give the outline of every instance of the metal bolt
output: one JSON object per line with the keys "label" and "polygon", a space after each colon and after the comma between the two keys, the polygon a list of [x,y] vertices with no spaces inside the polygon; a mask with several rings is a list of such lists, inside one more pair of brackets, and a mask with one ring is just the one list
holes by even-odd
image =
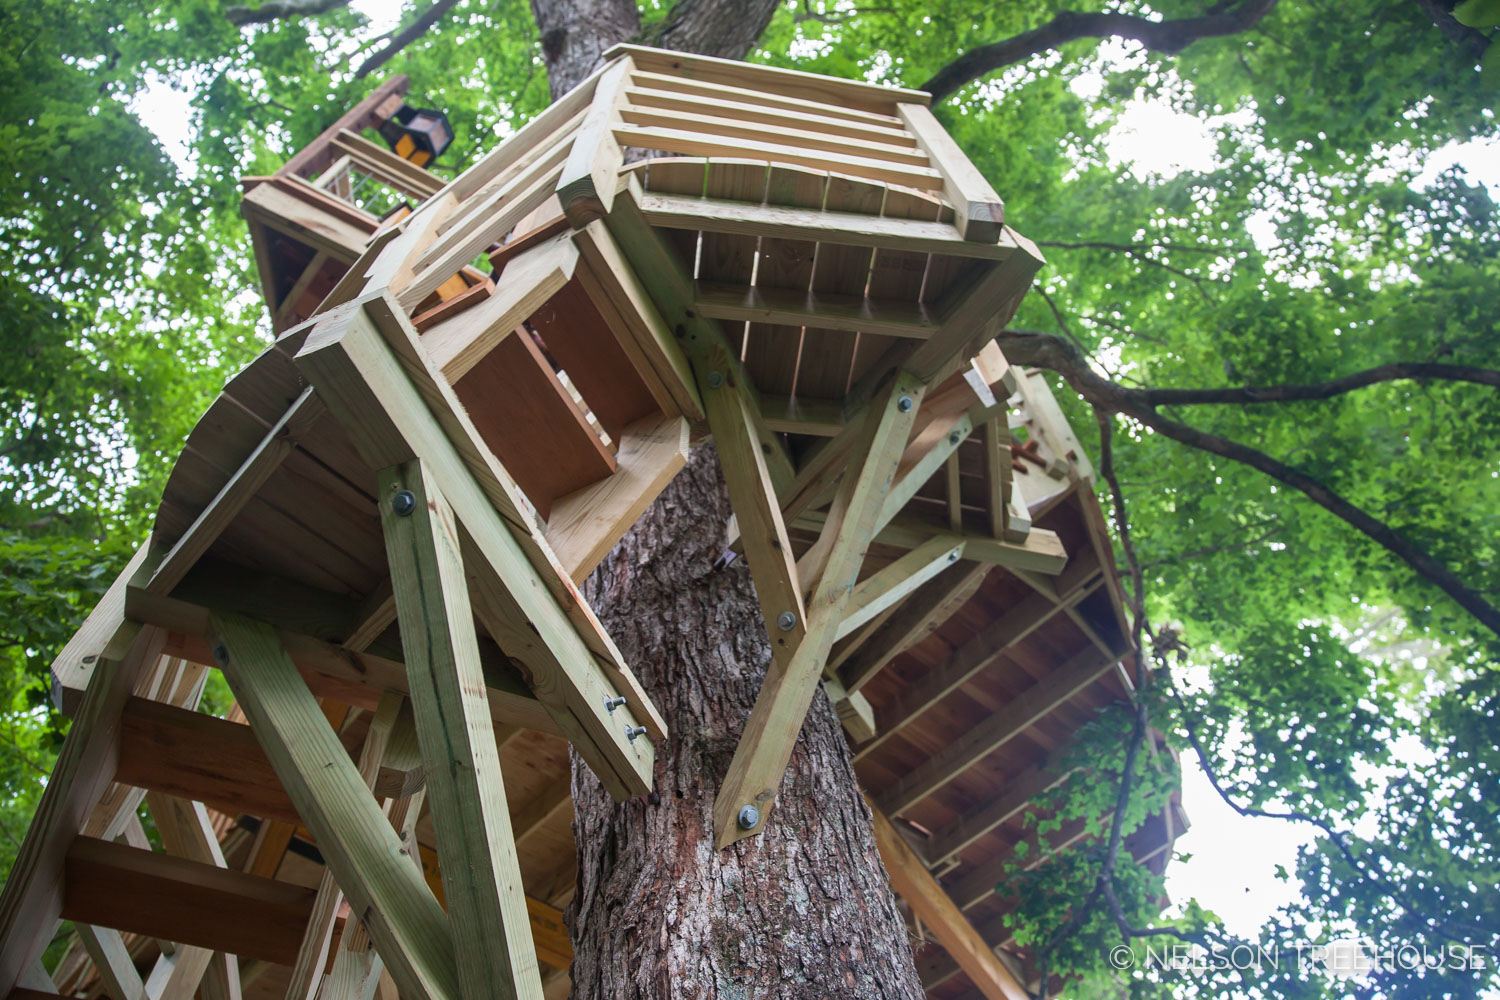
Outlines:
{"label": "metal bolt", "polygon": [[627,726],[625,729],[625,734],[628,741],[633,742],[638,737],[646,735],[648,731],[646,727],[631,727]]}
{"label": "metal bolt", "polygon": [[781,613],[777,619],[777,624],[782,631],[790,631],[796,626],[797,620],[796,615],[789,611]]}
{"label": "metal bolt", "polygon": [[212,654],[215,659],[221,666],[227,664],[229,658],[227,649],[224,644],[218,643],[213,647]]}
{"label": "metal bolt", "polygon": [[954,431],[949,436],[949,442],[951,445],[955,445],[959,444],[961,437],[960,432]]}
{"label": "metal bolt", "polygon": [[745,805],[739,812],[737,818],[737,823],[742,830],[749,831],[754,829],[760,823],[760,815],[758,809],[752,805]]}
{"label": "metal bolt", "polygon": [[903,413],[910,412],[914,406],[914,402],[910,396],[904,395],[898,398],[897,405],[898,410]]}
{"label": "metal bolt", "polygon": [[97,658],[96,655],[91,654],[83,657],[81,661],[85,664],[90,664],[95,662]]}
{"label": "metal bolt", "polygon": [[604,700],[604,704],[607,711],[611,714],[619,707],[624,706],[627,702],[626,697],[610,697],[606,696]]}
{"label": "metal bolt", "polygon": [[706,380],[709,387],[713,389],[717,389],[723,386],[724,382],[724,376],[722,372],[716,370],[709,373]]}
{"label": "metal bolt", "polygon": [[957,560],[959,554],[957,550],[955,550],[949,553],[948,561],[953,562]]}
{"label": "metal bolt", "polygon": [[392,498],[391,504],[393,512],[397,515],[403,517],[410,516],[416,508],[416,499],[414,493],[408,490],[399,490]]}

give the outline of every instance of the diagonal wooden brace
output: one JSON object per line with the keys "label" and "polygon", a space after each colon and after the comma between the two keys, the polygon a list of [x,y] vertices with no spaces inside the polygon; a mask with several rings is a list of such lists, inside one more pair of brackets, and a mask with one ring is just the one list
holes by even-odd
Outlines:
{"label": "diagonal wooden brace", "polygon": [[460,1000],[455,952],[447,918],[420,874],[403,853],[402,844],[271,627],[229,614],[213,615],[216,657],[266,754],[352,906],[361,914],[403,995],[420,1000]]}
{"label": "diagonal wooden brace", "polygon": [[[763,829],[809,705],[823,673],[824,667],[909,433],[925,386],[909,373],[898,372],[864,415],[862,436],[852,453],[863,457],[843,476],[820,542],[803,558],[816,581],[809,598],[806,636],[787,662],[773,659],[714,806],[716,846],[723,847]],[[754,807],[753,818],[745,807]]]}

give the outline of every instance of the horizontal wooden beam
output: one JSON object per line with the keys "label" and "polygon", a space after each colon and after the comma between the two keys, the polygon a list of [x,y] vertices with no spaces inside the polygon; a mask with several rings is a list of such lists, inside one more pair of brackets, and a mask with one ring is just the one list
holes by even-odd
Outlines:
{"label": "horizontal wooden beam", "polygon": [[[895,517],[875,538],[874,543],[912,550],[937,535],[948,535],[962,540],[965,545],[964,559],[1018,569],[1029,570],[1051,575],[1058,573],[1067,565],[1067,555],[1056,533],[1047,529],[1033,528],[1023,542],[1016,543],[969,532],[954,532],[947,524],[909,515]],[[826,519],[824,513],[815,511],[799,514],[790,527],[820,532]]]}
{"label": "horizontal wooden beam", "polygon": [[946,864],[972,843],[1021,813],[1033,800],[1065,778],[1067,774],[1052,763],[1066,754],[1065,748],[1048,755],[1048,759],[1032,765],[1004,783],[1003,792],[977,811],[964,814],[948,825],[934,832],[923,853],[930,868]]}
{"label": "horizontal wooden beam", "polygon": [[915,339],[927,339],[939,330],[938,318],[922,303],[889,301],[862,296],[751,286],[729,285],[698,281],[695,285],[695,308],[702,315],[713,319],[860,332]]}
{"label": "horizontal wooden beam", "polygon": [[964,241],[952,224],[889,218],[852,213],[763,205],[720,199],[643,192],[637,201],[643,214],[654,227],[827,242],[832,244],[924,252],[1002,261],[1014,253],[1017,245],[1003,236],[997,244]]}
{"label": "horizontal wooden beam", "polygon": [[212,865],[88,837],[76,837],[67,851],[65,887],[62,915],[65,919],[138,933],[162,939],[286,965],[294,962],[315,894],[313,890]]}

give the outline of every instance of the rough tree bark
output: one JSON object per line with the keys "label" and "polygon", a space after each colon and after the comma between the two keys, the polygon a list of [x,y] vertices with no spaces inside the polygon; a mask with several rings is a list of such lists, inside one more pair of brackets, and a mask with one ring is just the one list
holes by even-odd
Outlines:
{"label": "rough tree bark", "polygon": [[[714,448],[702,444],[686,467],[585,585],[585,593],[668,722],[671,737],[658,751],[653,796],[615,804],[583,762],[573,754],[574,831],[579,853],[577,893],[567,912],[574,950],[573,1000],[915,1000],[923,996],[906,928],[879,857],[839,720],[821,691],[816,695],[765,833],[720,852],[714,848],[712,805],[769,664],[770,646],[744,561],[722,565],[730,507]],[[753,45],[774,12],[777,0],[680,0],[648,38],[643,38],[634,0],[532,0],[554,99],[586,78],[610,46],[625,39],[728,58],[741,58]]]}
{"label": "rough tree bark", "polygon": [[712,806],[770,659],[770,647],[744,561],[721,565],[730,510],[713,445],[697,448],[688,465],[589,580],[584,591],[670,725],[670,741],[658,749],[654,796],[616,805],[575,753],[573,760],[574,830],[579,852],[578,890],[567,914],[575,951],[572,969],[574,1000],[751,1000],[885,1000],[921,998],[908,935],[875,845],[839,721],[822,692],[816,696],[765,833],[720,852],[714,848]]}

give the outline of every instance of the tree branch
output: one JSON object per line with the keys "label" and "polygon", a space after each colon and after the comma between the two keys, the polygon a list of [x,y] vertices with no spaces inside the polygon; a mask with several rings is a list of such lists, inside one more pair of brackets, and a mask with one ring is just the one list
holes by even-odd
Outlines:
{"label": "tree branch", "polygon": [[1461,24],[1452,16],[1451,9],[1454,5],[1450,0],[1416,0],[1417,4],[1448,39],[1458,45],[1465,56],[1477,61],[1489,46],[1490,40],[1484,33]]}
{"label": "tree branch", "polygon": [[1235,387],[1196,389],[1142,389],[1143,400],[1150,406],[1217,404],[1249,404],[1327,399],[1353,390],[1384,382],[1410,379],[1461,382],[1500,387],[1500,371],[1461,365],[1411,362],[1384,365],[1323,382],[1298,385],[1260,387]]}
{"label": "tree branch", "polygon": [[[1300,492],[1378,544],[1436,586],[1488,628],[1500,636],[1500,611],[1477,591],[1467,586],[1444,564],[1385,523],[1356,506],[1318,480],[1258,450],[1216,434],[1202,431],[1159,414],[1150,394],[1167,390],[1131,389],[1101,377],[1090,369],[1081,351],[1062,337],[1041,332],[1006,330],[999,335],[1010,362],[1044,368],[1058,373],[1094,407],[1133,418],[1168,438],[1253,468]],[[1463,369],[1466,374],[1483,370]]]}
{"label": "tree branch", "polygon": [[363,78],[384,64],[408,45],[423,35],[456,4],[459,0],[436,0],[412,23],[395,34],[387,45],[370,56],[361,64],[354,74],[356,78]]}
{"label": "tree branch", "polygon": [[1277,0],[1245,0],[1230,9],[1215,9],[1199,17],[1155,21],[1129,14],[1061,11],[1044,25],[1005,40],[970,50],[948,64],[920,87],[932,94],[934,101],[943,100],[965,85],[1001,68],[1023,61],[1032,56],[1078,39],[1119,37],[1138,41],[1148,49],[1173,55],[1199,39],[1235,34],[1254,26],[1275,6]]}
{"label": "tree branch", "polygon": [[271,23],[278,20],[318,15],[347,5],[351,0],[268,0],[257,7],[242,6],[238,5],[226,7],[223,12],[226,20],[235,25],[247,25]]}

